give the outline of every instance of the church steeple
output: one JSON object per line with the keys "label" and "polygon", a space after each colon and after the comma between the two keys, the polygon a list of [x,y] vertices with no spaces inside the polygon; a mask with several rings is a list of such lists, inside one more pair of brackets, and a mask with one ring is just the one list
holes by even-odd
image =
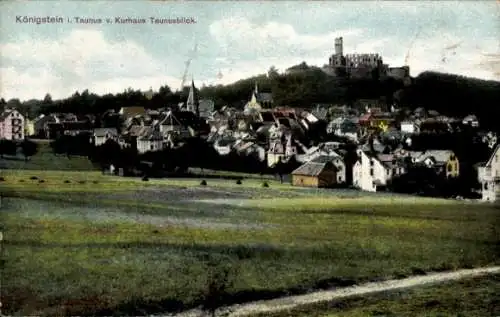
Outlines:
{"label": "church steeple", "polygon": [[192,79],[192,82],[190,88],[189,94],[186,102],[186,106],[187,110],[192,112],[199,116],[199,100],[197,91],[194,83],[194,79]]}

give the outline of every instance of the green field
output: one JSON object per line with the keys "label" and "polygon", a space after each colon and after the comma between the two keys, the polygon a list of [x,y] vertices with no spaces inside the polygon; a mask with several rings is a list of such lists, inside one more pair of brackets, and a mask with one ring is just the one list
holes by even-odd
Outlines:
{"label": "green field", "polygon": [[361,317],[377,316],[394,317],[495,317],[500,316],[500,274],[485,277],[471,278],[459,281],[450,282],[440,285],[424,286],[409,290],[396,291],[361,297],[340,300],[314,305],[305,306],[298,309],[271,314],[266,314],[267,317]]}
{"label": "green field", "polygon": [[261,299],[362,282],[419,274],[425,271],[436,271],[499,264],[499,210],[489,205],[393,195],[371,195],[347,190],[339,191],[300,189],[268,180],[270,188],[263,188],[261,180],[244,180],[240,186],[229,180],[208,180],[208,186],[199,186],[200,179],[161,179],[144,182],[139,179],[104,176],[96,172],[36,171],[12,170],[3,172],[0,190],[4,196],[0,223],[4,234],[2,291],[3,313],[15,315],[93,314],[98,315],[137,315],[195,307],[203,296],[212,272],[228,268],[232,280],[223,299],[227,303]]}
{"label": "green field", "polygon": [[0,169],[29,170],[55,170],[78,171],[88,171],[95,170],[90,161],[86,157],[74,156],[68,157],[64,155],[55,155],[51,149],[49,140],[36,140],[38,147],[38,153],[27,161],[25,161],[23,156],[20,154],[15,158],[9,157],[9,159],[0,159]]}

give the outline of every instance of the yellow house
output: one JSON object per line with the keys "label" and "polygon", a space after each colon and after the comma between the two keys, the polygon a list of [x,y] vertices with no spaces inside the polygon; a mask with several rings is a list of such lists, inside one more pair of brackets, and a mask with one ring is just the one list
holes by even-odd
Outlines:
{"label": "yellow house", "polygon": [[452,152],[448,158],[446,162],[446,177],[458,177],[460,173],[460,168],[459,161],[456,155]]}
{"label": "yellow house", "polygon": [[330,187],[336,184],[336,180],[337,170],[335,166],[330,162],[321,163],[315,162],[307,162],[292,172],[292,186],[313,187],[319,188],[322,187]]}
{"label": "yellow house", "polygon": [[31,120],[26,117],[25,122],[25,126],[24,128],[25,132],[25,136],[27,136],[27,137],[35,135],[35,126],[34,121]]}
{"label": "yellow house", "polygon": [[260,93],[258,89],[258,85],[256,84],[250,100],[245,106],[245,110],[247,111],[252,110],[260,110],[264,108],[271,108],[273,103],[272,97],[272,93]]}
{"label": "yellow house", "polygon": [[424,163],[427,167],[436,169],[439,174],[444,174],[447,178],[452,177],[458,177],[460,173],[460,166],[458,158],[453,151],[449,150],[430,150],[423,152],[414,154],[416,158],[414,161]]}

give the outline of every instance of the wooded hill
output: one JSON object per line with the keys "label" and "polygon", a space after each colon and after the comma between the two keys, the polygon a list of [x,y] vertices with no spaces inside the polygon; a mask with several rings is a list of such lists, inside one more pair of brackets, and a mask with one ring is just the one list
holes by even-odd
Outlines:
{"label": "wooded hill", "polygon": [[[423,107],[448,115],[464,116],[474,112],[487,127],[500,129],[497,121],[500,103],[500,81],[488,81],[455,75],[432,72],[425,72],[411,79],[411,84],[406,86],[400,81],[393,79],[379,79],[374,76],[370,79],[340,79],[328,76],[317,67],[308,67],[301,71],[288,74],[279,74],[273,66],[268,73],[240,80],[228,85],[202,87],[198,90],[201,98],[213,99],[217,108],[227,105],[240,108],[248,101],[257,81],[260,92],[273,92],[274,105],[309,108],[317,104],[334,104],[341,103],[352,104],[359,99],[376,99],[383,97],[389,104],[393,103],[413,109]],[[174,92],[167,86],[162,86],[152,99],[148,101],[141,91],[130,88],[121,93],[99,96],[88,91],[77,92],[68,98],[60,100],[52,100],[49,92],[43,100],[30,100],[21,103],[18,99],[12,99],[7,102],[1,98],[0,109],[6,106],[13,106],[32,117],[41,113],[58,112],[72,112],[78,114],[101,113],[109,109],[118,109],[124,106],[142,106],[153,109],[179,103],[187,98],[188,88],[180,92]]]}

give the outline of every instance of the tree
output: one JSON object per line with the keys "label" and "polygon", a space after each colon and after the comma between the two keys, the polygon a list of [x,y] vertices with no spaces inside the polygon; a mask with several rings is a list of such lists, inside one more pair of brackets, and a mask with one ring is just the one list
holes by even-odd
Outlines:
{"label": "tree", "polygon": [[275,66],[271,66],[270,69],[269,69],[267,74],[268,78],[273,79],[277,78],[279,75],[279,73]]}
{"label": "tree", "polygon": [[0,113],[4,111],[5,109],[5,107],[7,103],[4,98],[1,98],[0,101]]}
{"label": "tree", "polygon": [[4,155],[16,155],[16,151],[17,149],[15,141],[2,139],[1,141],[0,139],[0,157],[4,159]]}
{"label": "tree", "polygon": [[38,146],[35,142],[25,139],[21,144],[21,150],[25,158],[25,161],[28,161],[28,159],[36,154],[38,150]]}

